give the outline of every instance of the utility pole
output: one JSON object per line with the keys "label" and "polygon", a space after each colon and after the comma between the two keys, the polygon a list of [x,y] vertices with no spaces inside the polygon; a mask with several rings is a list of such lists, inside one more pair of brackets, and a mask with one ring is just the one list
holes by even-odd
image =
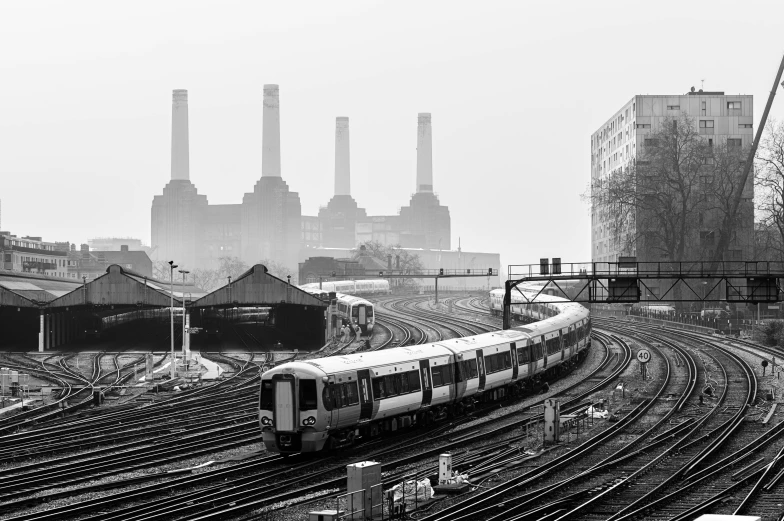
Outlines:
{"label": "utility pole", "polygon": [[178,270],[182,275],[183,279],[182,296],[182,321],[183,319],[182,328],[182,351],[183,357],[185,360],[186,356],[186,310],[185,287],[185,283],[186,275],[190,273],[189,271],[185,270]]}
{"label": "utility pole", "polygon": [[174,319],[173,296],[173,270],[179,266],[174,264],[174,261],[169,261],[170,269],[170,329],[171,351],[171,368],[170,373],[172,381],[176,376],[176,365],[174,349]]}

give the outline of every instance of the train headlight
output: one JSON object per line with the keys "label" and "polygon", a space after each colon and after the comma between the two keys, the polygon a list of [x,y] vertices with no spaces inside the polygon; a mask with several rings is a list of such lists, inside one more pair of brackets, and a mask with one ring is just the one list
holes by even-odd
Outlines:
{"label": "train headlight", "polygon": [[309,416],[309,417],[303,420],[303,424],[308,426],[313,425],[316,423],[316,418],[312,416]]}
{"label": "train headlight", "polygon": [[270,417],[263,416],[261,419],[261,423],[266,426],[268,426],[272,424],[272,419],[268,418]]}

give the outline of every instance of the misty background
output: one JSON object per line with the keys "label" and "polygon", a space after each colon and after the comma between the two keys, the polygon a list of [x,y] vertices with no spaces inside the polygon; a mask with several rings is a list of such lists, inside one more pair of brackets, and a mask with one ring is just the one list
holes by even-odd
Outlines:
{"label": "misty background", "polygon": [[[415,190],[417,112],[432,112],[434,190],[451,211],[453,248],[460,238],[464,250],[500,252],[502,264],[533,263],[540,257],[562,257],[564,262],[590,261],[590,209],[580,198],[590,180],[590,135],[635,94],[683,94],[691,87],[754,95],[755,132],[784,47],[781,39],[784,2],[660,2],[651,5],[623,2],[560,2],[547,5],[524,2],[167,2],[34,2],[0,3],[0,176],[3,231],[78,244],[98,236],[137,237],[150,244],[150,204],[170,178],[171,89],[189,89],[190,179],[212,204],[239,203],[261,175],[262,84],[280,84],[282,177],[301,197],[303,215],[315,215],[333,194],[335,116],[351,117],[352,197],[372,215],[395,214]],[[774,103],[772,118],[784,119],[784,103]]]}

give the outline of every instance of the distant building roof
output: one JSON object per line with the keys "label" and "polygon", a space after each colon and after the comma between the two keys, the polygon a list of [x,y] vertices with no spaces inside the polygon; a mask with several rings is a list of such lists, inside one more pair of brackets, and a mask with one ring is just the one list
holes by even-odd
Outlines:
{"label": "distant building roof", "polygon": [[7,270],[0,270],[0,288],[4,289],[25,299],[32,302],[48,302],[68,293],[81,286],[81,283],[70,280],[29,273],[24,273]]}

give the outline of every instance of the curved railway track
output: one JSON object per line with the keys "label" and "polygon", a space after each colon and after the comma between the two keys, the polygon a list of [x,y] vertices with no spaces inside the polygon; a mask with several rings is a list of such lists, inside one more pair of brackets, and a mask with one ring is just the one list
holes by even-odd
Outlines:
{"label": "curved railway track", "polygon": [[[756,345],[732,341],[734,351],[712,338],[622,321],[597,319],[590,368],[566,375],[539,394],[479,409],[436,426],[362,444],[348,452],[286,458],[262,454],[211,472],[154,474],[94,484],[86,481],[181,460],[186,454],[175,452],[184,429],[200,455],[216,451],[219,439],[228,444],[255,439],[258,377],[262,368],[275,363],[270,352],[260,361],[251,356],[222,353],[201,355],[234,369],[234,376],[213,386],[189,390],[148,406],[120,406],[112,412],[24,427],[29,430],[0,437],[0,508],[17,520],[60,519],[121,520],[144,519],[233,519],[272,514],[286,501],[287,511],[305,513],[308,505],[334,505],[337,489],[345,488],[345,464],[372,458],[383,462],[384,488],[414,476],[435,478],[437,454],[451,450],[454,468],[468,469],[475,488],[471,494],[429,504],[415,518],[429,520],[506,519],[692,519],[701,512],[746,513],[781,508],[769,499],[784,487],[783,421],[770,427],[760,424],[761,413],[752,408],[758,393],[756,378],[746,358],[775,356]],[[371,349],[431,341],[497,329],[499,319],[490,315],[482,296],[451,297],[452,314],[431,309],[426,297],[381,299],[377,306],[376,337]],[[541,412],[535,408],[545,397],[558,396],[564,413],[579,412],[607,397],[621,381],[630,394],[616,401],[611,419],[598,421],[569,446],[522,455],[523,432],[541,430]],[[122,373],[116,356],[111,369],[106,355],[97,354],[90,375],[78,377],[65,359],[37,362],[39,373],[69,384],[74,390],[114,384]],[[637,377],[633,351],[642,345],[654,352],[651,380]],[[35,512],[28,509],[48,499],[83,496],[101,494],[69,505]],[[355,347],[352,339],[330,354]],[[256,345],[249,336],[246,346]],[[116,492],[101,490],[122,487]]]}

